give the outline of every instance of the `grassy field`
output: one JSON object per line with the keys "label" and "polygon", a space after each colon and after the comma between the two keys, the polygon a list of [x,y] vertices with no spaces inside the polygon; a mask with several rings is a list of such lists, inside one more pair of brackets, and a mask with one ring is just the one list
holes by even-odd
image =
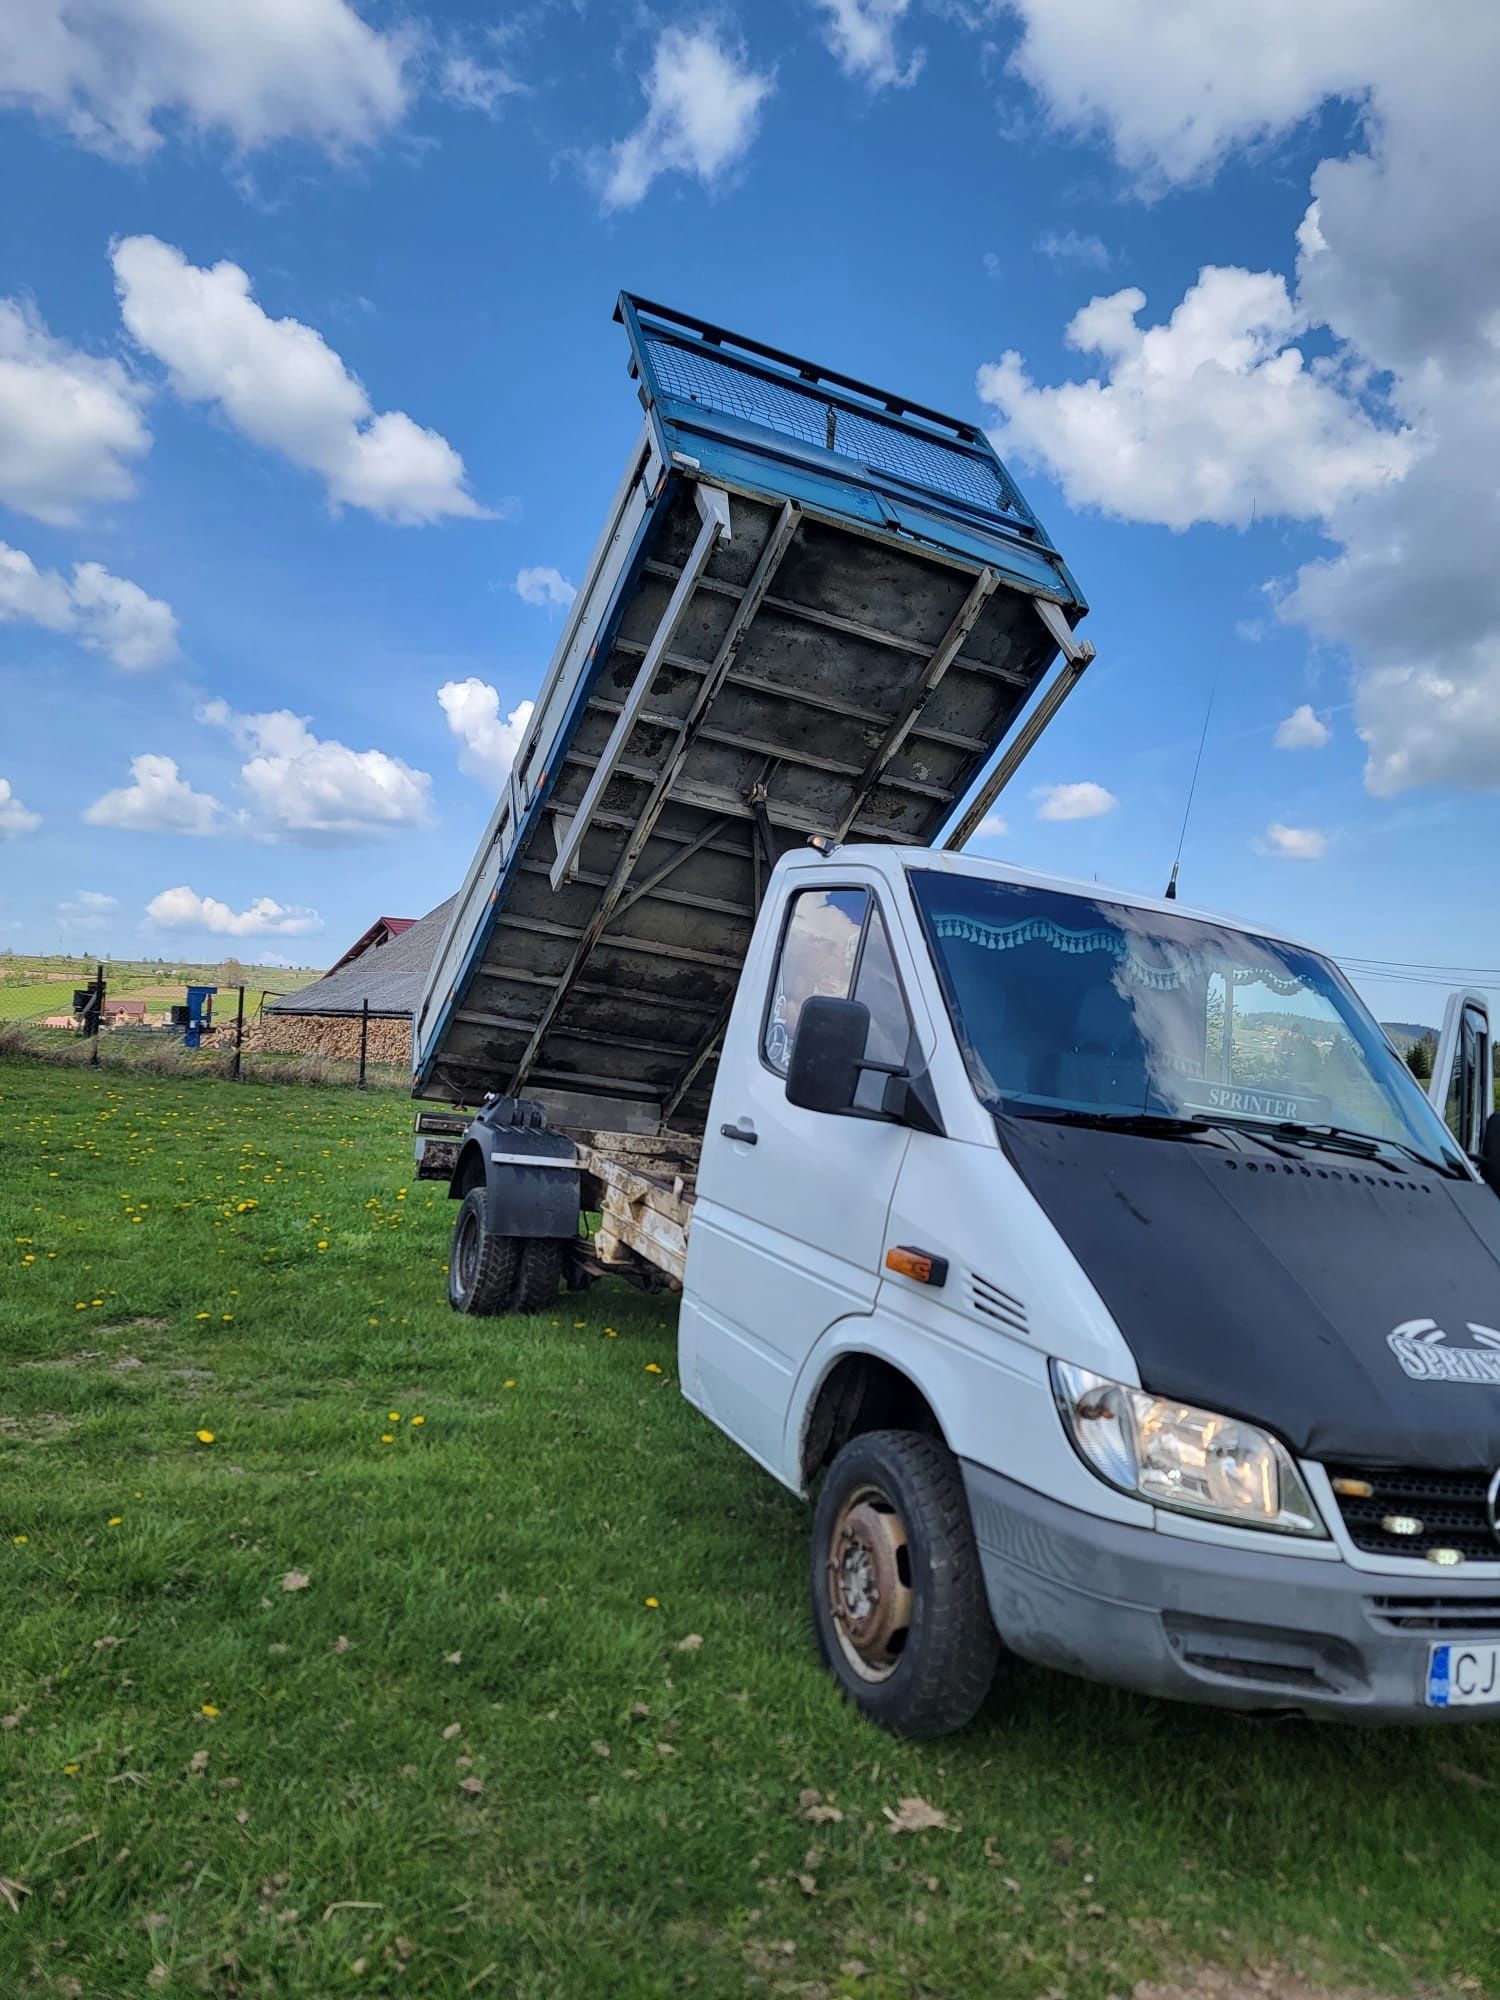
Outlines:
{"label": "grassy field", "polygon": [[[223,1003],[232,1014],[234,985],[245,984],[247,1009],[254,1010],[263,991],[288,993],[318,977],[315,971],[238,965],[199,965],[119,960],[105,963],[106,990],[110,1000],[139,999],[155,1014],[184,999],[186,983],[218,984],[227,998]],[[74,991],[92,982],[96,967],[95,960],[47,955],[31,956],[4,954],[0,956],[0,1020],[19,1020],[54,1013],[70,1013]]]}
{"label": "grassy field", "polygon": [[0,1995],[122,2000],[151,1995],[741,1995],[1107,1999],[1143,1978],[1218,1963],[1298,1966],[1364,1989],[1500,1992],[1500,1734],[1480,1727],[1375,1735],[1190,1712],[1008,1666],[976,1727],[937,1746],[898,1745],[852,1719],[815,1663],[804,1606],[805,1511],[691,1412],[675,1390],[672,1307],[605,1286],[534,1322],[460,1320],[443,1303],[449,1204],[409,1177],[408,1106],[397,1099],[71,1070],[0,1062],[0,1558],[6,1581],[0,1663]]}

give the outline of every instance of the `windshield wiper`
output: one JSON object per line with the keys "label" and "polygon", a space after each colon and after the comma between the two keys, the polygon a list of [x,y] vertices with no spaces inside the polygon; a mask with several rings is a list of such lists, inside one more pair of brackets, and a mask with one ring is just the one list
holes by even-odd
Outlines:
{"label": "windshield wiper", "polygon": [[1460,1171],[1450,1164],[1434,1159],[1404,1141],[1334,1124],[1309,1124],[1291,1120],[1267,1121],[1227,1114],[1217,1114],[1205,1121],[1248,1133],[1268,1143],[1267,1134],[1308,1147],[1344,1153],[1353,1157],[1378,1159],[1383,1148],[1400,1152],[1422,1167],[1453,1177],[1462,1177]]}
{"label": "windshield wiper", "polygon": [[1112,1112],[1079,1108],[1053,1107],[1029,1107],[1025,1110],[997,1103],[990,1106],[991,1110],[1003,1116],[1012,1116],[1041,1121],[1157,1136],[1190,1138],[1203,1134],[1205,1122],[1201,1118],[1139,1111]]}
{"label": "windshield wiper", "polygon": [[1383,1148],[1398,1151],[1423,1167],[1453,1177],[1465,1177],[1453,1163],[1434,1159],[1408,1143],[1386,1135],[1374,1134],[1333,1124],[1313,1126],[1287,1122],[1275,1128],[1300,1142],[1356,1153],[1375,1159]]}

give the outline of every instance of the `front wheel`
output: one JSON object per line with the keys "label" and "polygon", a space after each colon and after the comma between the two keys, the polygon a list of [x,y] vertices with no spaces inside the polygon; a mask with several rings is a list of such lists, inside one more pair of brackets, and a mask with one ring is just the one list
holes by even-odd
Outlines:
{"label": "front wheel", "polygon": [[936,1737],[960,1729],[973,1718],[992,1683],[999,1647],[988,1604],[958,1461],[940,1439],[909,1431],[881,1431],[855,1437],[838,1455],[825,1478],[814,1515],[810,1577],[813,1617],[822,1657],[847,1696],[869,1719],[898,1735]]}

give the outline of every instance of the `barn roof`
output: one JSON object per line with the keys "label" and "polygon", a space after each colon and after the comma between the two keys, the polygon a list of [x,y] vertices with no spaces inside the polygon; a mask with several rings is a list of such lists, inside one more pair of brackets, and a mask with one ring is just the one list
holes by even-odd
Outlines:
{"label": "barn roof", "polygon": [[419,1003],[429,967],[441,941],[453,901],[451,897],[419,920],[415,920],[379,947],[343,964],[310,985],[265,1004],[267,1014],[311,1016],[359,1016],[367,999],[372,1015],[412,1015]]}
{"label": "barn roof", "polygon": [[328,977],[373,949],[383,948],[388,942],[412,927],[418,920],[413,918],[382,915],[375,920],[329,969]]}

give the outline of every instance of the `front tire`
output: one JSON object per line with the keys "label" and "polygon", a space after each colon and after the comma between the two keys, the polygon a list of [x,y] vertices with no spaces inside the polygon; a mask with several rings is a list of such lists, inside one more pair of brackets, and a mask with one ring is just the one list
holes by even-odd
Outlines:
{"label": "front tire", "polygon": [[940,1439],[904,1430],[858,1435],[841,1450],[825,1477],[814,1514],[810,1579],[813,1617],[822,1658],[849,1699],[872,1721],[900,1736],[933,1737],[956,1731],[973,1719],[991,1685],[999,1652],[958,1462]]}

